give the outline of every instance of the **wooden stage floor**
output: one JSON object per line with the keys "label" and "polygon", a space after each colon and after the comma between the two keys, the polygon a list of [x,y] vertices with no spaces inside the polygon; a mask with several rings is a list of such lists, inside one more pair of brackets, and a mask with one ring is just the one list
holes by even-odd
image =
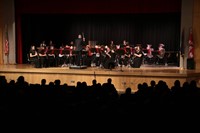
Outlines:
{"label": "wooden stage floor", "polygon": [[36,83],[40,84],[42,79],[46,79],[48,84],[49,82],[53,82],[58,79],[60,80],[62,84],[74,85],[74,87],[79,80],[81,82],[86,81],[87,85],[91,85],[93,79],[96,79],[98,83],[106,83],[108,78],[112,78],[112,81],[118,91],[125,91],[126,88],[130,87],[133,91],[137,91],[137,84],[146,82],[149,86],[151,81],[151,80],[155,80],[157,84],[159,80],[165,81],[170,88],[173,86],[175,80],[180,80],[182,85],[185,81],[189,82],[192,80],[196,80],[199,87],[200,85],[200,70],[193,70],[181,69],[176,66],[150,65],[142,65],[141,68],[121,67],[117,67],[111,70],[97,67],[89,67],[82,69],[72,69],[69,67],[59,67],[39,68],[35,68],[30,64],[19,64],[15,65],[0,65],[0,75],[6,76],[7,81],[14,80],[16,81],[19,76],[24,76],[27,82],[35,84]]}

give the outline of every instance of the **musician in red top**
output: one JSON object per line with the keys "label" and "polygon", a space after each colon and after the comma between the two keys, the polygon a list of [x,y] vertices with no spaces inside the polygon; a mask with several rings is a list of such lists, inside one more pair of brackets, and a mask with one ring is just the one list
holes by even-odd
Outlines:
{"label": "musician in red top", "polygon": [[150,64],[154,63],[154,57],[152,52],[155,50],[153,49],[151,44],[147,44],[146,51],[147,49],[147,52],[145,58],[148,64]]}
{"label": "musician in red top", "polygon": [[39,59],[40,63],[40,66],[41,68],[46,67],[48,66],[47,61],[47,55],[48,47],[45,46],[47,45],[43,42],[40,46],[38,50]]}
{"label": "musician in red top", "polygon": [[166,46],[164,44],[160,43],[158,49],[158,53],[155,60],[156,60],[156,64],[165,64],[166,66],[167,60],[166,62],[165,50],[164,46]]}
{"label": "musician in red top", "polygon": [[53,41],[50,41],[49,50],[48,48],[47,55],[47,61],[48,65],[47,63],[48,67],[55,67],[56,63],[55,64],[55,59],[54,46],[52,42]]}

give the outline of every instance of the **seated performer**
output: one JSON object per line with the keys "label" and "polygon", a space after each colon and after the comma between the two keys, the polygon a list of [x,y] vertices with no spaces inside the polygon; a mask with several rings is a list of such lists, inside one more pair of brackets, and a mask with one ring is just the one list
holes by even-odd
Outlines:
{"label": "seated performer", "polygon": [[115,50],[115,46],[116,47],[113,40],[112,39],[109,45],[108,45],[110,49],[111,49]]}
{"label": "seated performer", "polygon": [[28,57],[29,55],[30,62],[33,62],[34,66],[34,67],[39,68],[39,62],[38,53],[35,48],[35,45],[32,45],[30,49],[29,53]]}
{"label": "seated performer", "polygon": [[93,66],[93,60],[95,53],[96,52],[92,51],[92,46],[90,42],[86,45],[85,50],[87,51],[86,58],[87,58],[86,62],[87,66]]}
{"label": "seated performer", "polygon": [[147,44],[146,51],[147,49],[147,52],[145,56],[145,60],[146,60],[148,64],[150,64],[154,63],[154,57],[152,52],[155,50],[151,47],[152,45],[151,44]]}
{"label": "seated performer", "polygon": [[46,45],[45,41],[42,41],[40,45],[40,47],[46,47]]}
{"label": "seated performer", "polygon": [[125,51],[124,58],[125,56],[124,61],[124,65],[129,67],[130,65],[132,53],[132,48],[127,44],[125,48],[124,49]]}
{"label": "seated performer", "polygon": [[132,62],[131,66],[134,68],[140,68],[142,64],[143,58],[143,53],[141,47],[141,46],[139,43],[135,48],[135,50],[132,58]]}
{"label": "seated performer", "polygon": [[47,54],[48,60],[47,58],[48,62],[48,67],[55,67],[56,63],[55,64],[55,59],[54,46],[52,45],[50,45],[50,47],[47,52]]}
{"label": "seated performer", "polygon": [[165,50],[164,45],[165,47],[165,45],[161,43],[162,44],[159,44],[157,57],[156,58],[156,64],[166,64]]}
{"label": "seated performer", "polygon": [[65,58],[64,49],[64,45],[61,45],[59,49],[58,60],[58,66],[62,66],[65,62]]}
{"label": "seated performer", "polygon": [[113,69],[114,68],[116,64],[115,65],[116,54],[114,50],[115,49],[112,49],[106,45],[105,48],[105,52],[104,50],[106,57],[105,57],[103,62],[104,64],[103,63],[104,68],[111,69]]}
{"label": "seated performer", "polygon": [[48,47],[45,46],[47,45],[41,45],[38,51],[40,63],[40,67],[41,67],[44,68],[42,67],[47,67],[47,53]]}
{"label": "seated performer", "polygon": [[100,52],[100,46],[96,45],[95,46],[96,52],[94,62],[95,62],[95,66],[100,66],[100,55],[101,57]]}
{"label": "seated performer", "polygon": [[125,48],[127,45],[127,44],[126,40],[123,40],[123,42],[120,46],[121,48]]}

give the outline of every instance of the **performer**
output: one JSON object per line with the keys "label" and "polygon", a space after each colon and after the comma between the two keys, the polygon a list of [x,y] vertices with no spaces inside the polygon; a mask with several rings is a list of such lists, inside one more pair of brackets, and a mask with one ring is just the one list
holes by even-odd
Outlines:
{"label": "performer", "polygon": [[58,66],[62,66],[65,62],[65,57],[63,56],[65,56],[64,52],[64,48],[63,44],[62,44],[59,49],[58,60]]}
{"label": "performer", "polygon": [[127,44],[126,40],[123,40],[123,42],[120,46],[121,48],[125,48],[127,45]]}
{"label": "performer", "polygon": [[40,67],[43,68],[43,67],[47,67],[47,55],[48,47],[45,46],[47,45],[43,45],[46,43],[42,43],[44,44],[40,46],[38,51],[40,63]]}
{"label": "performer", "polygon": [[116,45],[115,47],[114,42],[112,39],[109,45],[109,48],[115,50],[116,48],[115,49]]}
{"label": "performer", "polygon": [[80,66],[81,65],[83,64],[82,59],[82,54],[83,48],[85,44],[85,38],[81,36],[83,35],[79,34],[77,39],[75,39],[75,51],[77,52],[76,61],[76,65]]}
{"label": "performer", "polygon": [[73,55],[74,45],[72,40],[70,43],[69,52],[70,50],[69,59],[69,65],[74,65],[75,61],[75,55]]}
{"label": "performer", "polygon": [[160,64],[161,63],[166,64],[165,50],[164,46],[166,46],[164,44],[160,43],[158,49],[158,53],[156,57],[156,64]]}
{"label": "performer", "polygon": [[106,45],[105,47],[105,51],[104,51],[106,55],[105,59],[104,60],[104,68],[111,69],[115,67],[115,64],[116,54],[114,50],[115,49],[112,49]]}
{"label": "performer", "polygon": [[134,68],[140,68],[142,64],[143,58],[143,54],[142,49],[140,44],[139,44],[135,47],[135,51],[132,58],[132,62],[131,66]]}
{"label": "performer", "polygon": [[55,45],[50,44],[50,47],[47,52],[48,59],[47,57],[48,63],[48,67],[55,67],[56,66],[55,59],[54,46]]}
{"label": "performer", "polygon": [[35,45],[31,45],[30,51],[29,52],[30,62],[33,62],[34,66],[34,67],[39,68],[39,62],[38,53],[35,48]]}
{"label": "performer", "polygon": [[93,48],[90,42],[86,45],[85,49],[87,52],[87,56],[86,54],[87,59],[86,62],[87,66],[92,66],[95,64],[93,63],[94,61],[93,62],[95,53],[96,52],[92,51],[92,49]]}
{"label": "performer", "polygon": [[145,53],[145,60],[146,60],[148,64],[152,64],[154,61],[154,57],[152,53],[154,50],[155,49],[153,49],[151,44],[147,44],[146,51],[147,49],[147,53]]}
{"label": "performer", "polygon": [[130,65],[132,53],[132,49],[129,45],[127,42],[126,47],[124,47],[125,54],[124,55],[125,59],[124,57],[124,65],[129,67]]}
{"label": "performer", "polygon": [[95,60],[95,64],[96,66],[100,66],[100,55],[101,57],[100,52],[100,46],[96,45],[95,44],[96,53]]}
{"label": "performer", "polygon": [[45,41],[42,41],[40,45],[40,47],[46,47],[46,45]]}

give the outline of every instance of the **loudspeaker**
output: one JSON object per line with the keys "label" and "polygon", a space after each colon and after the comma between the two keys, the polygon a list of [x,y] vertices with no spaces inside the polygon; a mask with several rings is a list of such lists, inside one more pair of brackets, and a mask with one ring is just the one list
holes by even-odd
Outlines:
{"label": "loudspeaker", "polygon": [[189,59],[187,59],[187,69],[195,69],[195,63],[193,58]]}

